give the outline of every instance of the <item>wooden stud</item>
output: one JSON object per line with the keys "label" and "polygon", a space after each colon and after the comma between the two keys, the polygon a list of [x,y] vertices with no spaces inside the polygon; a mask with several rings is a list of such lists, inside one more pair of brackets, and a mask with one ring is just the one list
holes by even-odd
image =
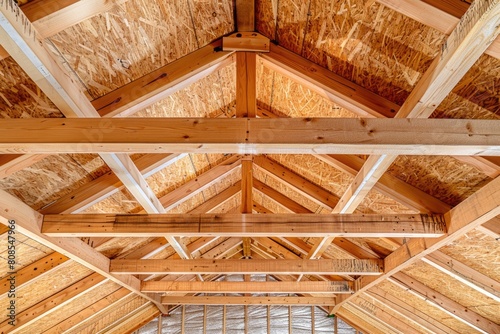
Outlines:
{"label": "wooden stud", "polygon": [[[352,292],[353,287],[351,282],[333,281],[315,281],[293,282],[280,282],[276,281],[264,282],[247,281],[243,282],[220,281],[214,282],[184,281],[144,281],[141,285],[141,291],[148,293],[167,293],[171,292],[182,293],[243,293],[247,294],[252,293],[292,293],[296,294],[319,293],[332,293],[339,294],[346,293],[348,294]],[[239,261],[237,260],[212,260],[215,261]],[[255,261],[267,261],[265,260],[247,260],[248,262]],[[271,272],[274,270],[271,269],[264,272]],[[230,270],[227,274],[233,274]]]}
{"label": "wooden stud", "polygon": [[182,308],[181,317],[181,334],[185,334],[185,305],[182,305],[181,308]]}
{"label": "wooden stud", "polygon": [[155,214],[131,215],[109,214],[76,214],[72,215],[46,215],[43,219],[42,233],[51,236],[94,236],[99,237],[112,236],[116,237],[191,236],[236,236],[249,237],[292,236],[303,237],[307,236],[316,237],[417,237],[422,236],[433,238],[442,236],[446,231],[444,224],[443,215],[422,215],[402,214],[398,215],[360,214],[345,215],[339,214],[324,215],[308,214],[297,215],[291,214],[258,215],[244,214]]}
{"label": "wooden stud", "polygon": [[[500,132],[495,120],[429,119],[372,119],[314,118],[252,119],[166,118],[60,119],[0,119],[0,125],[4,131],[0,143],[0,153],[62,153],[95,152],[160,153],[164,152],[183,153],[223,152],[228,153],[306,153],[378,154],[475,155],[500,155]],[[96,136],[89,135],[97,132]]]}

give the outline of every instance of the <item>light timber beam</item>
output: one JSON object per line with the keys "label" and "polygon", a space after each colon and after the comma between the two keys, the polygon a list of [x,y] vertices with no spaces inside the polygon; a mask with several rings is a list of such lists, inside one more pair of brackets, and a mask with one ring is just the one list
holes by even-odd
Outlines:
{"label": "light timber beam", "polygon": [[45,215],[42,230],[46,235],[55,236],[82,236],[149,237],[166,235],[173,236],[177,235],[188,236],[261,236],[265,237],[274,236],[287,236],[310,237],[327,236],[366,237],[412,237],[425,236],[431,238],[442,236],[446,230],[442,215],[413,215],[409,214],[393,215],[365,215],[361,214],[345,215],[336,214],[328,215],[304,214],[300,215],[290,214],[257,215],[247,214],[228,214],[224,215],[212,214],[182,214],[132,215],[98,214],[75,214],[73,215]]}
{"label": "light timber beam", "polygon": [[21,4],[21,9],[26,16],[32,23],[46,16],[50,15],[59,11],[77,2],[78,0],[36,0],[22,3]]}
{"label": "light timber beam", "polygon": [[[15,288],[18,289],[28,282],[49,272],[60,265],[64,263],[69,259],[65,256],[56,252],[52,253],[47,255],[37,261],[26,266],[21,269],[16,271],[15,278]],[[0,280],[0,295],[7,293],[11,289],[10,275],[8,275],[1,279]]]}
{"label": "light timber beam", "polygon": [[[99,274],[93,273],[85,278],[54,294],[46,299],[41,301],[16,315],[15,322],[15,331],[20,330],[26,327],[52,312],[54,312],[58,309],[69,303],[81,293],[94,288],[106,281],[106,278]],[[12,326],[9,322],[10,318],[0,323],[0,333],[6,333],[12,331]]]}
{"label": "light timber beam", "polygon": [[471,288],[485,295],[499,303],[500,303],[500,282],[496,281],[453,258],[439,251],[436,251],[422,259],[424,262],[443,272]]}
{"label": "light timber beam", "polygon": [[[54,202],[39,210],[43,214],[52,214],[75,213],[80,212],[124,188],[118,177],[113,173],[107,173],[87,183],[75,190],[63,196]],[[134,163],[143,175],[146,178],[158,171],[172,164],[186,155],[184,154],[152,154],[139,157]]]}
{"label": "light timber beam", "polygon": [[307,198],[321,206],[331,210],[338,201],[338,197],[330,193],[321,187],[311,182],[303,177],[266,157],[262,156],[255,156],[254,161],[256,166],[267,174],[280,182],[283,182],[289,185]]}
{"label": "light timber beam", "polygon": [[357,279],[359,289],[352,295],[339,302],[332,311],[336,312],[343,303],[350,299],[374,286],[378,283],[403,269],[427,255],[452,242],[470,231],[500,214],[500,176],[492,181],[452,209],[444,215],[448,229],[447,234],[444,236],[433,240],[419,238],[411,239],[384,259],[385,266],[384,267],[386,273],[372,280],[368,276]]}
{"label": "light timber beam", "polygon": [[40,233],[40,229],[43,221],[42,215],[32,209],[28,206],[4,191],[0,191],[0,223],[7,225],[9,220],[15,220],[17,230],[32,239],[58,252],[105,277],[154,303],[162,310],[166,309],[156,299],[144,294],[140,292],[140,281],[136,278],[130,275],[119,276],[119,277],[109,274],[109,268],[110,260],[106,257],[79,239],[75,238],[68,238],[55,240]]}
{"label": "light timber beam", "polygon": [[356,84],[282,47],[271,44],[270,52],[260,54],[265,66],[285,75],[337,104],[342,107],[363,117],[393,117],[399,109],[399,106]]}
{"label": "light timber beam", "polygon": [[256,54],[252,52],[236,52],[236,117],[255,117],[256,113]]}
{"label": "light timber beam", "polygon": [[292,200],[285,195],[270,187],[264,183],[254,178],[253,183],[255,190],[270,198],[275,202],[286,210],[292,213],[313,213],[309,210],[298,203]]}
{"label": "light timber beam", "polygon": [[80,311],[65,319],[56,325],[52,327],[45,332],[48,334],[55,334],[62,333],[67,330],[68,330],[77,325],[81,322],[89,319],[93,317],[109,307],[115,303],[130,295],[131,293],[127,288],[121,288],[108,295],[86,308]]}
{"label": "light timber beam", "polygon": [[92,104],[101,116],[110,117],[118,115],[125,116],[130,115],[149,106],[154,103],[163,99],[218,70],[234,62],[231,52],[227,52],[221,51],[221,40],[217,40],[206,46],[197,50],[150,73],[103,96],[93,101]]}
{"label": "light timber beam", "polygon": [[416,323],[425,329],[427,329],[435,333],[442,334],[459,334],[456,331],[448,327],[420,310],[409,305],[403,301],[377,287],[373,287],[366,293],[372,298],[383,304],[387,307]]}
{"label": "light timber beam", "polygon": [[[0,145],[0,153],[92,153],[99,152],[132,153],[136,152],[149,153],[238,153],[246,154],[271,153],[310,153],[439,155],[500,155],[500,131],[495,120],[429,119],[360,119],[318,118],[253,119],[167,118],[124,118],[104,119],[87,118],[83,119],[0,119],[0,126],[3,130]],[[97,136],[90,135],[96,131]]]}
{"label": "light timber beam", "polygon": [[161,298],[164,305],[176,305],[180,304],[185,305],[298,305],[296,306],[305,305],[326,306],[335,304],[335,297],[234,297],[206,296],[184,297],[174,297],[166,296]]}
{"label": "light timber beam", "polygon": [[480,315],[469,308],[467,308],[436,291],[428,287],[422,283],[401,272],[396,274],[388,280],[407,291],[423,299],[432,303],[452,316],[473,328],[483,333],[493,333],[500,332],[500,325],[496,324]]}
{"label": "light timber beam", "polygon": [[276,260],[231,260],[227,259],[223,260],[204,259],[182,260],[158,260],[146,259],[142,260],[124,259],[111,260],[110,269],[110,273],[121,274],[189,274],[193,273],[212,274],[294,274],[298,273],[309,274],[356,275],[379,275],[383,272],[382,261],[373,259],[373,260],[324,259],[312,260],[286,260],[282,259]]}
{"label": "light timber beam", "polygon": [[165,209],[166,212],[174,208],[190,198],[198,194],[217,182],[223,177],[227,175],[236,168],[241,165],[241,156],[232,156],[221,162],[221,163],[175,189],[161,197],[159,200]]}
{"label": "light timber beam", "polygon": [[270,281],[262,282],[230,282],[226,281],[208,282],[204,282],[188,281],[190,282],[176,281],[171,282],[163,281],[147,281],[142,283],[141,291],[145,292],[166,293],[172,292],[177,293],[296,293],[300,294],[315,293],[351,293],[353,288],[351,282],[332,282],[321,281],[289,282]]}
{"label": "light timber beam", "polygon": [[[435,5],[446,4],[446,1],[423,1],[401,0],[376,0],[381,4],[417,21],[433,28],[446,34],[450,34],[460,21],[462,15],[462,11],[455,12],[456,8],[449,8],[453,10],[448,10],[448,8],[439,8]],[[500,39],[496,38],[486,50],[485,53],[496,58],[500,58]],[[467,2],[463,1],[457,1],[457,3],[467,7]]]}

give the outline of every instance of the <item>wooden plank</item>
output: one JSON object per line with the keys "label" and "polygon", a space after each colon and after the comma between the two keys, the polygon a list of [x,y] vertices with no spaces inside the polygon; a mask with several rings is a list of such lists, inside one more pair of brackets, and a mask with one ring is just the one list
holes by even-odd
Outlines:
{"label": "wooden plank", "polygon": [[352,293],[352,288],[351,283],[347,282],[308,281],[302,282],[281,282],[277,281],[255,282],[231,282],[225,281],[209,282],[187,281],[144,281],[141,288],[143,292],[162,293],[176,292],[177,293],[272,293],[296,293],[300,294],[315,293]]}
{"label": "wooden plank", "polygon": [[500,303],[500,282],[497,281],[477,271],[455,259],[439,251],[436,251],[421,259],[426,263],[454,278],[471,288],[485,295],[499,303]]}
{"label": "wooden plank", "polygon": [[343,303],[350,299],[374,286],[383,280],[398,272],[427,255],[452,242],[470,231],[500,214],[500,178],[498,177],[467,198],[444,215],[449,230],[445,236],[435,239],[427,239],[417,238],[408,240],[405,244],[398,248],[384,259],[385,266],[384,267],[385,273],[375,279],[371,279],[367,276],[358,278],[357,280],[359,289],[352,295],[337,303],[333,309],[333,313],[337,311]]}
{"label": "wooden plank", "polygon": [[3,2],[0,6],[0,39],[4,48],[36,84],[59,109],[62,113],[68,117],[82,116],[92,117],[97,115],[93,107],[86,97],[74,83],[70,75],[57,64],[52,57],[52,53],[47,48],[44,40],[37,34],[35,29],[24,15],[16,6],[10,6],[11,2]]}
{"label": "wooden plank", "polygon": [[[56,252],[53,252],[34,262],[26,266],[21,269],[16,271],[15,278],[15,288],[18,289],[30,281],[43,275],[48,273],[55,268],[64,263],[69,259],[65,256]],[[12,278],[8,275],[1,279],[0,280],[0,295],[7,293],[11,287],[9,279]]]}
{"label": "wooden plank", "polygon": [[230,173],[241,164],[241,156],[230,156],[230,157],[193,179],[187,182],[158,199],[165,209],[165,211],[169,211],[187,200],[198,194],[217,182],[222,178]]}
{"label": "wooden plank", "polygon": [[43,219],[42,215],[32,209],[21,201],[4,191],[0,191],[0,223],[7,225],[9,220],[15,220],[17,230],[32,239],[75,261],[88,268],[156,304],[162,311],[165,307],[154,298],[140,292],[140,281],[136,278],[130,275],[122,275],[115,277],[109,273],[109,268],[110,260],[78,238],[53,239],[42,234],[40,231]]}
{"label": "wooden plank", "polygon": [[432,113],[453,89],[459,81],[475,63],[500,32],[500,1],[496,0],[474,1],[443,45],[440,55],[435,59],[411,93],[396,116],[402,118],[429,117]]}
{"label": "wooden plank", "polygon": [[[99,274],[94,273],[43,300],[16,315],[15,324],[15,329],[20,330],[26,327],[45,316],[55,311],[75,299],[78,295],[96,287],[105,282],[106,278]],[[9,324],[10,318],[0,323],[0,333],[6,333],[12,330],[12,325]]]}
{"label": "wooden plank", "polygon": [[285,75],[292,79],[342,107],[363,117],[393,117],[399,109],[398,105],[324,68],[282,47],[272,44],[271,46],[270,53],[260,54],[265,66]]}
{"label": "wooden plank", "polygon": [[235,51],[258,52],[269,52],[270,46],[270,39],[256,32],[238,32],[222,38],[222,49],[225,51]]}
{"label": "wooden plank", "polygon": [[118,115],[125,116],[130,115],[149,106],[150,105],[165,98],[197,81],[202,78],[234,62],[231,52],[226,52],[220,51],[221,45],[221,40],[216,40],[210,44],[191,53],[117,89],[93,101],[92,104],[100,115],[104,117],[112,117]]}
{"label": "wooden plank", "polygon": [[250,32],[255,31],[255,1],[240,0],[236,0],[235,7],[236,5],[236,30],[239,32]]}
{"label": "wooden plank", "polygon": [[42,230],[46,235],[55,236],[95,236],[134,237],[173,236],[179,235],[186,236],[231,236],[235,235],[249,237],[291,236],[304,237],[308,236],[315,237],[341,236],[350,237],[415,237],[422,236],[433,238],[442,236],[446,231],[442,215],[423,215],[403,214],[399,215],[357,214],[347,215],[337,214],[327,215],[305,214],[300,215],[290,214],[257,215],[247,214],[155,214],[131,215],[109,214],[74,214],[70,215],[45,215]]}
{"label": "wooden plank", "polygon": [[[123,185],[116,175],[111,172],[99,177],[87,183],[46,206],[39,211],[43,214],[76,213],[82,211],[100,201],[123,189]],[[134,162],[139,170],[143,173],[144,177],[148,177],[158,170],[168,166],[184,156],[183,154],[152,154],[143,156],[138,159]]]}
{"label": "wooden plank", "polygon": [[186,296],[176,297],[166,296],[161,298],[164,305],[176,305],[180,304],[185,305],[297,305],[295,306],[307,305],[326,306],[335,304],[335,297],[255,297],[257,296],[249,297],[242,297],[200,296],[190,297],[192,296]]}
{"label": "wooden plank", "polygon": [[367,293],[370,297],[383,304],[387,307],[412,321],[417,324],[418,324],[423,328],[439,334],[457,334],[459,333],[441,323],[441,321],[433,318],[418,309],[411,306],[394,296],[377,287],[372,287]]}
{"label": "wooden plank", "polygon": [[270,159],[263,156],[256,156],[254,159],[256,166],[263,171],[280,182],[284,182],[309,199],[321,206],[331,210],[335,206],[339,198],[332,194],[321,187],[313,183],[289,169]]}
{"label": "wooden plank", "polygon": [[46,38],[54,35],[70,27],[99,14],[110,10],[114,7],[125,3],[128,0],[87,0],[75,1],[69,5],[63,7],[60,3],[64,4],[73,1],[69,0],[53,0],[57,3],[57,7],[48,6],[44,6],[46,0],[41,0],[37,9],[31,13],[27,12],[26,14],[31,22],[42,38]]}
{"label": "wooden plank", "polygon": [[256,113],[256,54],[251,52],[237,52],[236,55],[236,117],[255,117]]}
{"label": "wooden plank", "polygon": [[264,183],[254,178],[253,183],[254,189],[266,196],[267,196],[277,203],[279,205],[287,210],[287,211],[297,213],[312,213],[310,210],[304,207],[300,204],[290,199],[285,195],[268,186]]}
{"label": "wooden plank", "polygon": [[0,143],[0,153],[77,153],[81,152],[150,153],[238,153],[242,154],[277,153],[363,154],[456,155],[500,155],[500,131],[495,120],[431,119],[388,119],[298,118],[271,119],[251,118],[220,119],[200,118],[117,118],[103,120],[94,118],[78,119],[33,119],[0,119],[0,125],[4,131]]}
{"label": "wooden plank", "polygon": [[194,209],[189,212],[191,214],[208,213],[213,210],[222,205],[232,198],[234,196],[238,194],[241,190],[241,181],[239,181],[222,191],[218,194],[207,200],[203,203]]}
{"label": "wooden plank", "polygon": [[[450,34],[457,25],[469,6],[466,1],[448,1],[424,0],[420,1],[404,0],[376,0],[380,3],[411,18],[446,34]],[[496,58],[500,58],[500,40],[498,36],[485,52],[485,53]]]}
{"label": "wooden plank", "polygon": [[90,319],[106,309],[115,303],[130,295],[131,293],[128,289],[124,288],[120,288],[114,292],[104,297],[88,307],[72,315],[46,331],[47,334],[54,334],[61,333],[72,328],[77,325],[82,321]]}
{"label": "wooden plank", "polygon": [[[121,274],[188,274],[192,273],[215,274],[225,273],[226,274],[243,274],[284,273],[289,274],[300,273],[309,274],[376,275],[380,275],[383,271],[382,261],[374,259],[366,260],[338,259],[325,259],[305,260],[301,259],[293,260],[260,260],[256,259],[248,260],[244,259],[240,260],[232,260],[228,259],[222,260],[207,259],[179,260],[135,259],[118,259],[111,260],[110,269],[110,273]],[[250,285],[251,282],[245,282]]]}
{"label": "wooden plank", "polygon": [[465,307],[434,290],[428,287],[422,283],[403,273],[401,272],[395,274],[389,279],[391,283],[393,283],[399,286],[405,290],[414,294],[425,300],[430,302],[462,322],[483,333],[495,333],[500,331],[500,325],[493,322],[483,317],[469,308]]}

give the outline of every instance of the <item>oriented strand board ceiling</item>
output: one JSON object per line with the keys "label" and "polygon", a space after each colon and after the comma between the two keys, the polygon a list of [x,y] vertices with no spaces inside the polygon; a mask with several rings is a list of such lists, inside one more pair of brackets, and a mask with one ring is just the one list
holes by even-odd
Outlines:
{"label": "oriented strand board ceiling", "polygon": [[[248,7],[241,1],[88,1],[35,0],[18,5],[10,0],[0,1],[0,221],[7,226],[15,220],[15,235],[6,227],[1,228],[0,307],[5,310],[14,300],[17,314],[14,328],[5,317],[0,324],[0,332],[35,333],[128,333],[184,304],[259,304],[262,292],[272,295],[266,303],[316,305],[365,333],[500,333],[500,142],[499,138],[500,94],[500,1],[371,0],[329,1],[259,0]],[[255,51],[255,44],[242,42],[244,52],[223,48],[222,38],[247,29],[269,39],[270,52]],[[16,267],[9,268],[9,245],[15,244]],[[16,298],[9,297],[11,271],[16,275]],[[244,274],[246,286],[230,280],[235,274]],[[257,274],[270,275],[270,281],[256,280]],[[210,298],[220,288],[229,295]],[[424,118],[405,121],[391,118]],[[96,120],[69,120],[88,117]]]}

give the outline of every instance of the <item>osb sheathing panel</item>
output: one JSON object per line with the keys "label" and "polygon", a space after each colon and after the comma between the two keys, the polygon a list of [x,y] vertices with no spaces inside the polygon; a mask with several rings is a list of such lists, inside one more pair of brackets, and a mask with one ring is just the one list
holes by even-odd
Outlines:
{"label": "osb sheathing panel", "polygon": [[29,334],[33,334],[34,328],[38,332],[43,332],[49,329],[75,314],[91,306],[95,303],[114,292],[120,288],[118,284],[111,282],[107,282],[81,294],[69,303],[61,307],[56,311],[44,316],[40,319],[17,333]]}
{"label": "osb sheathing panel", "polygon": [[431,266],[422,262],[418,262],[404,269],[403,272],[434,290],[453,300],[479,314],[495,323],[500,323],[500,313],[498,312],[499,306],[494,300],[480,293],[457,280],[454,279]]}
{"label": "osb sheathing panel", "polygon": [[0,61],[0,118],[36,118],[63,117],[62,114],[48,98],[14,60],[11,56]]}
{"label": "osb sheathing panel", "polygon": [[376,286],[380,288],[389,294],[405,302],[408,306],[413,307],[424,313],[432,318],[437,322],[440,322],[459,333],[479,333],[470,327],[429,303],[424,300],[417,297],[395,285],[387,281],[384,281]]}
{"label": "osb sheathing panel", "polygon": [[60,53],[84,83],[93,99],[98,97],[144,75],[197,49],[198,45],[191,15],[190,3],[185,0],[173,2],[159,2],[151,0],[131,0],[115,6],[108,12],[100,14],[82,22],[59,33],[49,39],[58,50],[54,52],[56,56]]}
{"label": "osb sheathing panel", "polygon": [[352,0],[348,3],[335,1],[322,1],[316,0],[308,2],[293,0],[284,1],[260,1],[257,8],[260,16],[268,18],[274,17],[273,9],[277,4],[277,26],[272,22],[265,22],[259,17],[257,24],[258,30],[273,39],[275,35],[279,44],[388,99],[398,104],[402,104],[415,84],[437,54],[445,36],[438,32],[373,1]]}
{"label": "osb sheathing panel", "polygon": [[205,1],[189,0],[188,4],[190,9],[195,30],[195,35],[198,43],[198,47],[202,47],[217,38],[227,34],[235,30],[234,23],[234,10],[232,1]]}
{"label": "osb sheathing panel", "polygon": [[114,238],[96,248],[104,255],[109,258],[113,258],[122,257],[126,254],[131,252],[146,245],[150,238],[136,238],[132,237],[128,238]]}
{"label": "osb sheathing panel", "polygon": [[259,59],[258,64],[257,99],[261,102],[263,107],[278,115],[286,117],[337,117],[352,118],[357,117],[353,113],[343,108],[293,80],[262,65],[262,60]]}
{"label": "osb sheathing panel", "polygon": [[[70,260],[58,266],[50,272],[50,274],[41,276],[29,284],[26,284],[16,289],[16,294],[18,297],[16,300],[16,310],[23,311],[71,285],[91,274],[92,271],[75,262]],[[0,305],[4,310],[9,302],[6,294],[0,297]]]}
{"label": "osb sheathing panel", "polygon": [[147,303],[148,301],[141,297],[138,297],[134,295],[130,295],[124,299],[115,303],[112,307],[108,308],[101,313],[87,321],[81,323],[66,333],[85,334],[94,334],[105,328],[121,318],[125,317],[130,313]]}
{"label": "osb sheathing panel", "polygon": [[[53,250],[33,240],[16,230],[15,239],[16,253],[17,253],[15,269],[17,271],[35,262],[45,256],[53,252]],[[8,260],[8,233],[0,234],[0,245],[2,245],[0,256],[1,261],[0,262],[0,277],[6,277],[11,270],[9,269]]]}
{"label": "osb sheathing panel", "polygon": [[131,115],[133,117],[217,117],[227,114],[228,104],[235,100],[235,82],[234,78],[235,70],[235,64],[231,64],[213,73],[164,99],[159,101],[135,114]]}
{"label": "osb sheathing panel", "polygon": [[446,156],[399,156],[389,169],[390,173],[400,179],[416,187],[450,205],[455,206],[487,183],[490,179],[483,173],[476,168],[467,164],[462,163],[452,157]]}
{"label": "osb sheathing panel", "polygon": [[500,252],[499,241],[492,238],[481,233],[475,230],[469,232],[457,240],[441,248],[440,251],[476,270],[490,277],[495,280],[500,281]]}
{"label": "osb sheathing panel", "polygon": [[124,188],[119,191],[115,193],[111,196],[93,205],[82,212],[83,213],[136,213],[141,212],[142,208],[134,197],[130,193],[127,189]]}
{"label": "osb sheathing panel", "polygon": [[386,214],[395,213],[419,213],[414,210],[410,209],[391,198],[382,194],[378,190],[372,189],[360,204],[356,212],[365,213],[382,213]]}
{"label": "osb sheathing panel", "polygon": [[490,119],[500,119],[500,60],[483,54],[454,88],[452,92],[441,104],[432,116],[441,118]]}
{"label": "osb sheathing panel", "polygon": [[0,185],[1,189],[5,190],[15,196],[34,209],[39,210],[44,206],[58,199],[62,196],[76,189],[86,183],[92,181],[94,177],[100,175],[107,170],[93,155],[84,155],[77,160],[74,159],[75,155],[50,155],[33,165],[13,174],[8,177],[3,179]]}

